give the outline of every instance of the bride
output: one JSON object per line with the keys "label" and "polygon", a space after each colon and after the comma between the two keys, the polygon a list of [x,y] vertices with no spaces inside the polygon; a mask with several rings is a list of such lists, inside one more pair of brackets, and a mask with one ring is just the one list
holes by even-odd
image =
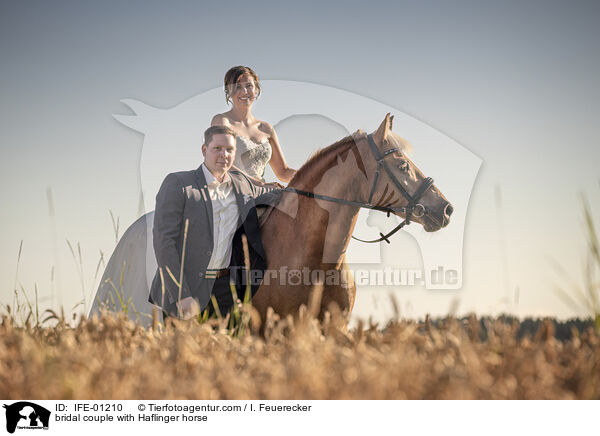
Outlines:
{"label": "bride", "polygon": [[213,116],[211,125],[220,125],[229,127],[237,134],[237,150],[234,165],[242,170],[252,177],[264,181],[263,175],[266,164],[270,164],[277,178],[284,183],[288,183],[294,175],[296,171],[288,167],[280,147],[276,133],[272,126],[267,122],[256,119],[251,113],[252,105],[261,92],[261,88],[258,77],[250,67],[242,66],[235,66],[228,70],[224,79],[224,86],[227,103],[232,103],[232,108],[227,112]]}
{"label": "bride", "polygon": [[[153,307],[148,301],[149,287],[157,268],[157,264],[153,248],[148,246],[147,228],[152,228],[154,211],[142,216],[126,230],[116,247],[107,265],[88,316],[99,314],[101,309],[123,312],[132,320],[136,320],[145,326],[151,325]],[[270,164],[277,178],[287,184],[296,172],[287,165],[273,127],[267,122],[256,119],[251,113],[252,105],[261,92],[259,80],[256,74],[251,68],[243,66],[235,66],[227,72],[224,79],[226,100],[233,105],[229,111],[214,116],[211,124],[229,126],[236,134],[236,154],[234,165],[258,181],[264,183],[263,175],[266,165]]]}

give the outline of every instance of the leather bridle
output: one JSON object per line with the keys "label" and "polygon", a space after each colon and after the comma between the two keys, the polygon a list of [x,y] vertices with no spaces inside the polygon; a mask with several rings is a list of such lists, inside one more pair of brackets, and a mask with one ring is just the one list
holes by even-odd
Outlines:
{"label": "leather bridle", "polygon": [[[368,134],[367,138],[372,154],[377,163],[374,179],[367,203],[337,198],[301,190],[291,187],[285,187],[282,191],[291,192],[308,197],[363,208],[376,210],[386,212],[389,218],[390,213],[405,213],[405,220],[387,234],[380,233],[381,238],[374,240],[363,240],[352,236],[352,238],[361,242],[370,243],[385,241],[389,244],[390,242],[388,238],[394,234],[403,227],[409,224],[413,216],[419,218],[423,216],[427,213],[427,208],[419,202],[424,193],[432,186],[434,182],[432,178],[428,177],[421,184],[415,193],[411,195],[401,184],[385,162],[385,158],[391,154],[401,150],[397,148],[392,148],[380,153],[373,139],[372,134]],[[408,202],[406,206],[402,207],[393,207],[389,204],[385,206],[375,205],[371,204],[380,173],[383,168],[395,186]],[[418,209],[419,214],[415,213]]]}

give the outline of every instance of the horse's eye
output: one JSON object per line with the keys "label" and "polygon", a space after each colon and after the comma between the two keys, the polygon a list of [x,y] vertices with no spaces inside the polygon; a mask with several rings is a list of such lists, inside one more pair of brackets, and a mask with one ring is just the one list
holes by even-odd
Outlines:
{"label": "horse's eye", "polygon": [[399,169],[404,172],[407,172],[409,169],[409,165],[407,161],[401,161],[399,165]]}

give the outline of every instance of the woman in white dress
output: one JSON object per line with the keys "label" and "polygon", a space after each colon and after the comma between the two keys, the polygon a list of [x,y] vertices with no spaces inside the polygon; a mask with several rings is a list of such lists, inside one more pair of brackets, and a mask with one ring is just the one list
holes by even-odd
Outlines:
{"label": "woman in white dress", "polygon": [[[148,302],[149,286],[157,268],[157,264],[152,247],[148,246],[147,229],[152,226],[154,211],[141,217],[128,228],[117,245],[106,267],[91,308],[89,315],[99,314],[101,308],[119,312],[125,312],[129,318],[146,326],[151,325],[153,306]],[[283,156],[275,131],[269,123],[256,119],[251,112],[252,105],[261,90],[258,78],[251,68],[239,66],[230,69],[225,76],[226,101],[232,103],[232,109],[213,118],[212,125],[223,125],[231,127],[237,135],[237,147],[234,165],[254,178],[263,181],[265,167],[269,162],[278,179],[286,183],[290,181],[296,171],[288,167]]]}
{"label": "woman in white dress", "polygon": [[274,129],[268,122],[257,119],[252,114],[252,105],[261,92],[261,86],[257,75],[250,67],[242,66],[235,66],[228,70],[224,79],[224,86],[227,103],[231,103],[232,107],[228,112],[215,115],[212,120],[211,125],[223,125],[231,128],[237,134],[237,147],[234,165],[242,170],[252,177],[264,181],[263,175],[267,162],[271,165],[274,173],[279,180],[285,183],[289,182],[296,172],[287,165],[280,146]]}

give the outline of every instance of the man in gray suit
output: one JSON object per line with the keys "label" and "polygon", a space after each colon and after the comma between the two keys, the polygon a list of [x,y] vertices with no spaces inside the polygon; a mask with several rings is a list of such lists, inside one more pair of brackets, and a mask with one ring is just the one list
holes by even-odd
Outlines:
{"label": "man in gray suit", "polygon": [[[230,128],[223,126],[213,126],[206,130],[202,147],[204,163],[196,170],[171,173],[165,179],[157,195],[153,232],[153,241],[158,267],[150,290],[149,301],[161,307],[165,314],[185,319],[191,318],[207,307],[212,310],[211,295],[215,295],[221,313],[226,313],[234,303],[230,288],[230,279],[237,285],[238,295],[242,298],[240,278],[246,276],[242,269],[245,264],[240,235],[245,234],[248,240],[252,277],[261,277],[266,265],[255,203],[255,198],[273,189],[260,184],[239,170],[231,169],[235,157],[236,145],[235,133]],[[256,292],[260,283],[255,280],[251,285],[252,293]]]}

